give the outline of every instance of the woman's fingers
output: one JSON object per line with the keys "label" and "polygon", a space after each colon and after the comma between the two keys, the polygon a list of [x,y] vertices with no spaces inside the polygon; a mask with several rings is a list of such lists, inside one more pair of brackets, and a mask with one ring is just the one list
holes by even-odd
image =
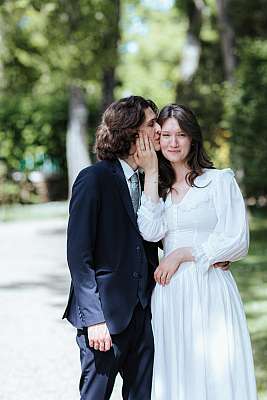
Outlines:
{"label": "woman's fingers", "polygon": [[166,283],[166,282],[167,274],[168,274],[166,271],[162,273],[160,279],[160,283],[163,285],[167,284]]}
{"label": "woman's fingers", "polygon": [[171,279],[173,275],[174,274],[170,271],[168,271],[161,269],[160,265],[155,271],[154,274],[154,278],[156,282],[164,286],[169,284]]}
{"label": "woman's fingers", "polygon": [[147,135],[146,134],[143,138],[144,140],[145,148],[146,150],[150,150],[150,144],[149,139]]}
{"label": "woman's fingers", "polygon": [[149,144],[150,150],[153,154],[155,151],[155,149],[153,141],[152,142],[151,138],[148,137]]}
{"label": "woman's fingers", "polygon": [[169,283],[171,277],[171,273],[168,271],[164,271],[159,267],[155,270],[154,274],[154,278],[156,282],[164,286]]}
{"label": "woman's fingers", "polygon": [[143,153],[146,149],[145,141],[144,139],[144,135],[141,131],[139,134],[140,144],[140,148],[142,152],[143,150]]}
{"label": "woman's fingers", "polygon": [[141,155],[141,151],[142,153],[141,149],[140,138],[137,138],[136,140],[136,144],[137,154],[140,155]]}
{"label": "woman's fingers", "polygon": [[161,269],[159,267],[155,270],[154,274],[154,278],[156,282],[160,283],[160,280],[162,273]]}
{"label": "woman's fingers", "polygon": [[143,152],[150,151],[154,150],[154,146],[153,143],[147,134],[144,134],[144,133],[140,131],[139,135],[140,143],[140,147]]}
{"label": "woman's fingers", "polygon": [[168,273],[166,277],[166,284],[167,286],[170,282],[172,275],[173,274]]}

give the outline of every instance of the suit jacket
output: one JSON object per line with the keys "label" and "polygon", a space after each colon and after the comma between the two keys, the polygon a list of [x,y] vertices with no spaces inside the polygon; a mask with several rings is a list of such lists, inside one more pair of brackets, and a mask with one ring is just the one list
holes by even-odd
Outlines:
{"label": "suit jacket", "polygon": [[68,227],[67,250],[67,258],[72,280],[71,285],[69,299],[64,315],[75,327],[82,328],[106,321],[111,334],[117,334],[124,330],[130,321],[134,309],[139,300],[144,307],[150,302],[151,293],[154,285],[153,273],[158,264],[157,244],[144,241],[139,232],[127,183],[119,161],[101,161],[92,166],[86,168],[80,172],[73,186]]}

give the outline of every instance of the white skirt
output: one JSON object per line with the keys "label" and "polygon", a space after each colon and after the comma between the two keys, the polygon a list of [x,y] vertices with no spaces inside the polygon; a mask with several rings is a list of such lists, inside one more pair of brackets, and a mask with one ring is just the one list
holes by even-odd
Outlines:
{"label": "white skirt", "polygon": [[182,264],[172,279],[169,285],[163,287],[157,284],[152,295],[152,322],[155,345],[155,353],[152,392],[151,400],[257,400],[253,360],[250,339],[243,307],[240,296],[231,272],[212,268],[205,274],[201,273],[196,264],[191,262]]}

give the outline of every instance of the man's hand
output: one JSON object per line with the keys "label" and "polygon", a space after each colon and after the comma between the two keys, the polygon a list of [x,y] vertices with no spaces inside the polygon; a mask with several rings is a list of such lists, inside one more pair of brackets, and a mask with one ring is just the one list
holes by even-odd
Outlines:
{"label": "man's hand", "polygon": [[228,261],[224,261],[226,262],[221,262],[214,264],[213,265],[214,268],[219,268],[225,271],[226,271],[230,268],[230,264],[232,264]]}
{"label": "man's hand", "polygon": [[89,346],[94,348],[96,350],[102,351],[104,352],[109,350],[112,346],[112,340],[107,327],[106,323],[99,323],[101,324],[94,325],[87,328],[88,330],[88,334]]}

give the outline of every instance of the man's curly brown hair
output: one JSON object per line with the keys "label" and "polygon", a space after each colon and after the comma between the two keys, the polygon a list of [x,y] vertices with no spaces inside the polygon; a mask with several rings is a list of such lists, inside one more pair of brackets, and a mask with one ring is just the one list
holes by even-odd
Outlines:
{"label": "man's curly brown hair", "polygon": [[145,120],[145,109],[150,108],[154,111],[157,117],[158,109],[153,101],[147,100],[140,96],[129,96],[131,97],[124,98],[112,103],[106,110],[103,115],[101,123],[96,132],[96,141],[95,148],[98,160],[113,160],[119,158],[125,158],[129,156],[131,145],[135,143],[139,128]]}

